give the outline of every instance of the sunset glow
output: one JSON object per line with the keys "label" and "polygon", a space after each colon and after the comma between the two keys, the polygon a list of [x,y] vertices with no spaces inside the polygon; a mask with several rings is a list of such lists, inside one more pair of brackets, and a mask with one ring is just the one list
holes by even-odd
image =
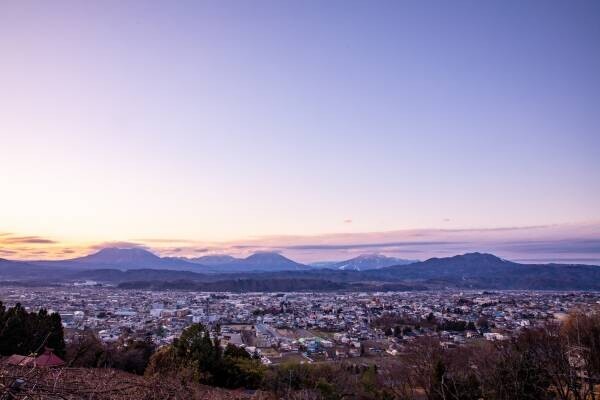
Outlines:
{"label": "sunset glow", "polygon": [[[482,249],[512,259],[600,263],[600,123],[598,117],[600,67],[598,5],[593,2],[430,3],[426,8],[410,2],[379,2],[376,8],[365,2],[327,2],[323,8],[312,2],[46,2],[6,1],[0,8],[0,257],[11,259],[68,258],[89,253],[100,246],[144,246],[162,255],[244,254],[263,249],[278,251],[304,261],[331,260],[368,251],[418,259]],[[510,243],[536,241],[519,247]]]}

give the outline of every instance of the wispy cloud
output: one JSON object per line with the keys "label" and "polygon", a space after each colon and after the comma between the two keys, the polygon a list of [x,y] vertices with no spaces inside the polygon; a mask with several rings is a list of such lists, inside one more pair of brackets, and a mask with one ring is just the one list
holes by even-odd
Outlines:
{"label": "wispy cloud", "polygon": [[337,250],[360,249],[382,249],[395,248],[407,246],[432,246],[458,244],[464,244],[464,242],[440,241],[404,241],[400,242],[369,243],[347,244],[314,244],[296,245],[286,246],[283,248],[290,250],[294,249],[297,250]]}
{"label": "wispy cloud", "polygon": [[7,232],[0,232],[0,255],[13,259],[28,259],[43,258],[50,254],[54,255],[54,253],[51,249],[60,245],[59,241],[38,235],[20,235]]}
{"label": "wispy cloud", "polygon": [[517,262],[528,263],[574,263],[591,264],[595,263],[600,264],[600,259],[597,257],[563,257],[565,258],[557,257],[537,257],[533,258],[513,258],[512,260]]}
{"label": "wispy cloud", "polygon": [[545,259],[566,262],[582,262],[600,264],[600,222],[586,224],[555,224],[505,227],[437,229],[403,230],[383,232],[347,233],[307,236],[276,236],[256,238],[240,243],[222,243],[222,250],[234,253],[241,251],[245,253],[264,250],[281,250],[288,256],[307,261],[340,259],[368,252],[373,252],[409,258],[425,259],[431,257],[447,256],[472,251],[482,251],[495,253],[507,259]]}
{"label": "wispy cloud", "polygon": [[220,242],[206,242],[184,239],[157,238],[145,240],[108,241],[95,244],[84,244],[62,243],[53,239],[32,235],[17,235],[0,233],[0,253],[11,258],[34,259],[42,257],[55,258],[64,258],[87,254],[106,247],[143,248],[164,256],[196,256],[200,254],[228,254],[241,257],[260,251],[281,252],[286,256],[304,262],[345,259],[364,253],[378,253],[412,259],[423,259],[447,256],[473,251],[491,252],[507,259],[525,262],[559,262],[600,264],[600,223],[581,224],[542,225],[506,227],[402,230],[381,232],[337,233],[311,236],[289,235],[254,237],[236,241]]}
{"label": "wispy cloud", "polygon": [[135,239],[130,239],[134,242],[147,243],[155,243],[159,244],[186,243],[191,244],[189,243],[194,243],[198,242],[190,239],[167,238],[137,238]]}
{"label": "wispy cloud", "polygon": [[15,250],[0,249],[0,253],[3,254],[10,255],[14,254],[18,254],[19,253]]}
{"label": "wispy cloud", "polygon": [[127,241],[108,241],[104,242],[90,246],[89,247],[90,250],[99,250],[105,248],[138,248],[151,249],[148,245],[140,243]]}
{"label": "wispy cloud", "polygon": [[5,245],[14,244],[53,244],[57,243],[56,241],[38,236],[16,236],[4,235],[4,237],[0,239],[0,244],[7,244]]}
{"label": "wispy cloud", "polygon": [[571,239],[565,239],[545,241],[537,241],[533,240],[517,241],[499,244],[499,248],[505,249],[516,252],[523,252],[528,253],[533,252],[559,254],[582,253],[587,253],[600,254],[600,239],[592,238],[573,238]]}

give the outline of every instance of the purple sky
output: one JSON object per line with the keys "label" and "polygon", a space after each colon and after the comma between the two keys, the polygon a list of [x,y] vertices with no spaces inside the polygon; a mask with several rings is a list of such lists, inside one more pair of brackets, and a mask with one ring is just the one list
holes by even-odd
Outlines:
{"label": "purple sky", "polygon": [[[319,244],[334,236],[340,245],[370,240],[375,233],[392,242],[407,241],[406,232],[436,232],[432,244],[418,246],[424,257],[444,251],[495,250],[520,258],[600,260],[598,245],[598,229],[587,229],[584,234],[573,226],[597,226],[600,216],[600,47],[600,2],[591,1],[465,1],[449,2],[393,1],[209,1],[152,2],[148,1],[4,1],[0,3],[0,189],[0,233],[0,257],[27,258],[77,253],[103,242],[159,243],[159,251],[168,251],[167,242],[205,244],[215,251],[250,242],[262,248],[277,238],[277,250],[309,260],[345,257],[350,248],[293,248],[288,239]],[[541,231],[514,230],[502,236],[496,228],[549,226],[554,240],[572,244],[552,248],[547,242],[515,251],[489,243],[545,239]],[[455,231],[486,229],[488,242],[452,243]],[[351,249],[411,256],[405,246]],[[5,241],[7,237],[39,237],[43,242]]]}

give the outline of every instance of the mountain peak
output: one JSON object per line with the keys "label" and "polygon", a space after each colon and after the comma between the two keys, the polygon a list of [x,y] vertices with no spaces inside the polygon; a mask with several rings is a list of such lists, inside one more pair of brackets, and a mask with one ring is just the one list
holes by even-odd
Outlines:
{"label": "mountain peak", "polygon": [[93,254],[124,254],[151,255],[157,257],[153,253],[145,249],[138,247],[122,248],[124,247],[106,247],[99,250]]}
{"label": "mountain peak", "polygon": [[101,249],[97,252],[91,255],[116,256],[134,256],[155,257],[159,257],[148,250],[138,247],[125,248],[115,247],[107,247]]}
{"label": "mountain peak", "polygon": [[219,267],[221,271],[239,272],[256,271],[279,271],[296,270],[309,269],[309,267],[289,259],[278,253],[272,252],[257,252],[243,259],[236,259],[232,262],[220,265]]}
{"label": "mountain peak", "polygon": [[341,270],[353,270],[358,271],[383,268],[395,265],[408,265],[416,261],[402,259],[393,257],[389,257],[384,255],[374,253],[376,254],[363,254],[351,259],[334,264],[334,268]]}
{"label": "mountain peak", "polygon": [[292,263],[296,264],[297,263],[289,259],[278,253],[272,252],[257,252],[244,259],[247,261],[267,263],[271,262],[275,262],[279,263],[283,262],[288,263]]}
{"label": "mountain peak", "polygon": [[118,265],[123,264],[140,263],[155,262],[161,258],[146,249],[137,247],[129,248],[107,247],[108,248],[103,248],[96,252],[80,258],[74,259],[74,261],[85,263],[110,264]]}
{"label": "mountain peak", "polygon": [[506,262],[506,260],[489,253],[472,252],[470,253],[466,253],[461,255],[457,255],[452,258],[460,259],[460,258],[471,261],[476,261],[499,262]]}

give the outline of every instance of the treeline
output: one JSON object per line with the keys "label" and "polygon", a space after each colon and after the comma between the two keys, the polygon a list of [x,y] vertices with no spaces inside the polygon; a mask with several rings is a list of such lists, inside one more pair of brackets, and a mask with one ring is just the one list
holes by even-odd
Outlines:
{"label": "treeline", "polygon": [[217,338],[212,339],[208,329],[201,324],[194,324],[183,331],[182,335],[170,345],[162,348],[152,357],[145,374],[151,376],[162,376],[189,379],[205,384],[229,388],[238,388],[257,389],[262,383],[264,377],[265,367],[261,364],[258,355],[251,356],[247,351],[232,345],[227,345],[223,351]]}
{"label": "treeline", "polygon": [[113,343],[106,344],[101,342],[92,331],[87,330],[77,334],[66,344],[61,319],[58,313],[48,313],[46,309],[41,309],[37,312],[29,312],[18,302],[14,307],[6,308],[0,301],[0,356],[41,354],[46,347],[53,349],[54,353],[65,360],[68,366],[96,368],[114,368],[137,374],[143,374],[152,355],[155,351],[155,345],[149,340],[119,340]]}
{"label": "treeline", "polygon": [[488,320],[484,317],[480,317],[476,322],[470,321],[442,319],[438,320],[433,313],[429,313],[425,318],[417,317],[400,312],[387,312],[381,316],[375,319],[371,323],[372,327],[381,329],[386,336],[395,336],[400,337],[414,331],[416,332],[423,333],[425,327],[431,331],[454,331],[458,332],[471,331],[485,332],[489,330],[490,326]]}
{"label": "treeline", "polygon": [[119,288],[130,289],[140,289],[163,290],[171,289],[184,290],[224,292],[261,292],[284,291],[332,291],[344,289],[348,286],[346,284],[317,279],[232,279],[213,282],[202,282],[185,280],[169,281],[148,281],[126,282],[119,284]]}
{"label": "treeline", "polygon": [[401,283],[379,284],[336,282],[330,280],[307,278],[283,278],[247,279],[232,279],[206,282],[187,280],[161,281],[157,280],[147,281],[135,281],[123,282],[118,285],[119,288],[128,289],[171,290],[209,291],[216,292],[267,292],[280,291],[284,292],[295,291],[397,291],[424,290],[425,286],[409,286]]}
{"label": "treeline", "polygon": [[274,392],[280,398],[341,400],[346,399],[385,400],[389,399],[470,400],[594,400],[599,398],[600,380],[600,315],[575,313],[563,325],[551,324],[544,327],[526,330],[514,340],[495,342],[482,341],[474,345],[449,349],[442,347],[437,337],[422,337],[410,344],[405,353],[398,357],[378,359],[376,365],[356,365],[344,363],[321,365],[289,365],[271,369],[263,382],[264,388]]}
{"label": "treeline", "polygon": [[443,349],[435,338],[422,339],[416,342],[402,361],[391,365],[380,377],[382,387],[396,398],[415,398],[418,391],[424,391],[429,400],[452,399],[483,399],[498,400],[521,399],[559,399],[563,400],[584,399],[593,399],[594,388],[600,383],[600,315],[573,314],[564,325],[549,324],[542,328],[527,329],[513,341],[487,342],[467,347],[452,349]]}
{"label": "treeline", "polygon": [[6,308],[0,301],[0,355],[6,356],[14,354],[27,355],[43,352],[44,347],[52,348],[57,356],[64,356],[65,352],[65,344],[63,330],[60,315],[56,313],[49,314],[46,309],[41,309],[37,312],[28,312],[18,302],[14,307]]}
{"label": "treeline", "polygon": [[287,364],[265,368],[242,349],[229,346],[224,352],[203,326],[195,325],[187,329],[181,337],[170,346],[159,350],[151,359],[145,374],[175,376],[207,384],[232,388],[241,387],[261,390],[277,398],[323,400],[362,399],[366,400],[417,399],[440,400],[592,400],[597,399],[600,382],[600,315],[575,313],[563,325],[549,324],[544,327],[525,330],[515,340],[492,342],[482,340],[472,345],[450,349],[442,347],[438,338],[434,336],[421,337],[409,345],[401,356],[366,359],[317,364]]}

